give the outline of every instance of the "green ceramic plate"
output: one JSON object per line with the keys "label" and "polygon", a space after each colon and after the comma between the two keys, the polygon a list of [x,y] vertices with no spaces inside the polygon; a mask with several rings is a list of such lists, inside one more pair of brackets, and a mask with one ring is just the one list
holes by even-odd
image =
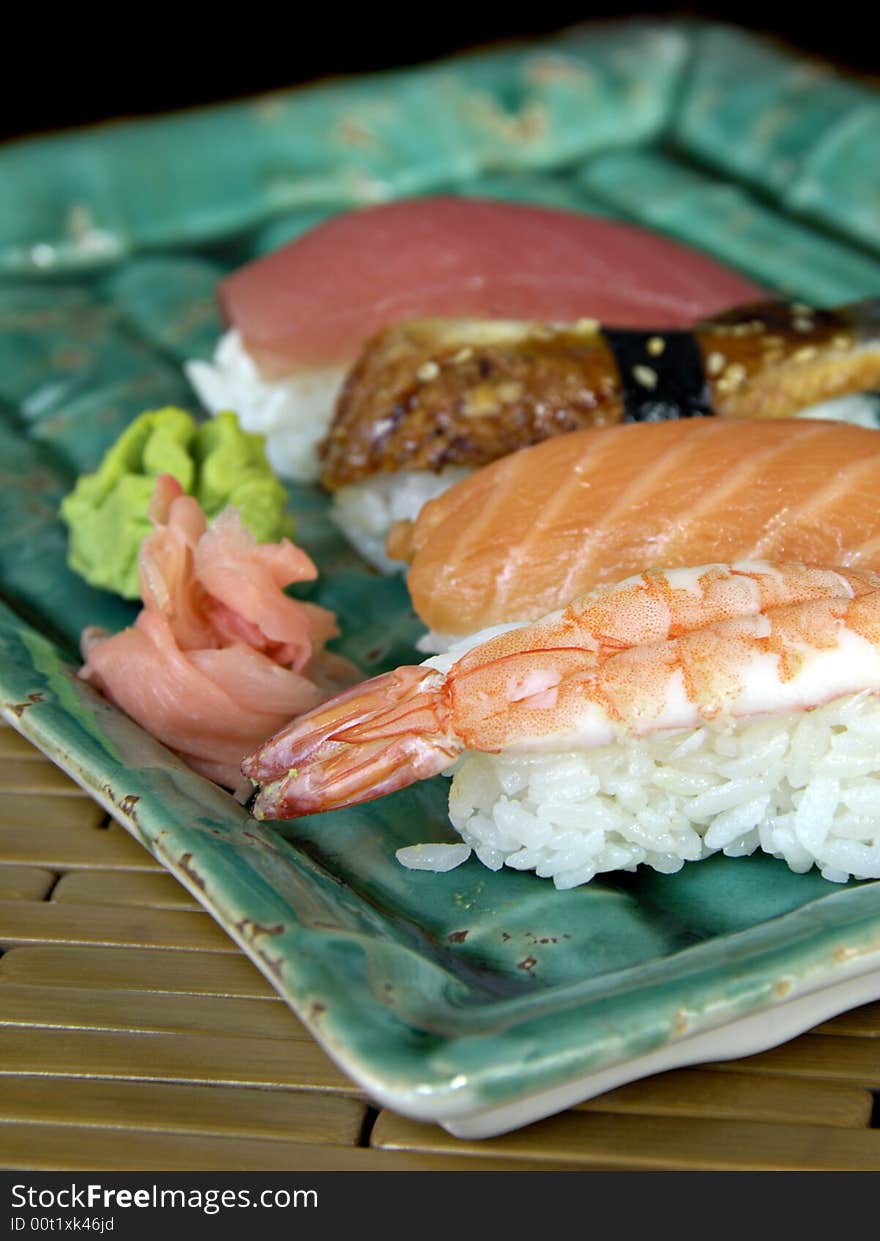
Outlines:
{"label": "green ceramic plate", "polygon": [[[871,224],[875,98],[863,89],[818,78],[785,53],[762,47],[749,94],[735,66],[748,50],[741,34],[712,27],[630,24],[404,73],[167,119],[24,143],[0,152],[0,176],[17,188],[0,211],[0,546],[0,710],[87,789],[188,887],[250,956],[344,1069],[380,1104],[476,1136],[514,1127],[628,1080],[675,1065],[743,1054],[777,1043],[835,1012],[880,996],[880,882],[834,886],[767,857],[712,858],[672,876],[622,873],[563,894],[532,874],[488,872],[475,859],[445,876],[405,871],[394,859],[399,846],[451,838],[442,778],[363,808],[290,824],[256,824],[230,797],[189,770],[76,679],[78,633],[86,624],[125,625],[133,610],[87,587],[65,568],[66,541],[55,512],[77,471],[94,466],[108,443],[140,410],[173,401],[196,408],[180,364],[209,353],[219,330],[212,295],[222,272],[355,200],[443,188],[580,207],[643,221],[721,256],[769,285],[808,299],[838,300],[880,291],[880,228]],[[369,673],[412,659],[417,628],[402,584],[371,575],[332,531],[321,495],[299,488],[290,495],[299,535],[323,572],[311,597],[339,612],[343,650]],[[704,83],[713,57],[727,72],[728,94],[719,102]],[[843,175],[847,157],[862,170],[851,182]],[[777,128],[758,122],[772,104]],[[769,176],[784,157],[789,176]],[[724,146],[725,125],[742,140]]]}

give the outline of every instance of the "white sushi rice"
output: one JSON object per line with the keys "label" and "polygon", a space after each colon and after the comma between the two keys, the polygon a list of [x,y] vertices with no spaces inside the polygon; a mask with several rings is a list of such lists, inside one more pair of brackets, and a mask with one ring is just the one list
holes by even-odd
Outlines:
{"label": "white sushi rice", "polygon": [[880,393],[866,393],[841,397],[808,407],[798,414],[797,418],[825,419],[839,421],[872,429],[880,428]]}
{"label": "white sushi rice", "polygon": [[265,435],[267,455],[273,470],[281,477],[303,482],[316,481],[319,470],[317,447],[329,428],[338,395],[345,377],[345,367],[309,371],[277,381],[265,381],[244,346],[238,330],[232,329],[225,333],[219,342],[212,362],[190,361],[185,364],[186,374],[201,401],[212,414],[233,410],[244,429]]}
{"label": "white sushi rice", "polygon": [[551,878],[558,889],[575,888],[604,872],[635,869],[642,864],[666,874],[718,851],[735,858],[760,850],[785,860],[793,871],[804,872],[816,865],[827,880],[844,883],[848,878],[880,878],[880,696],[868,692],[844,697],[806,712],[642,738],[577,753],[497,755],[469,752],[455,766],[449,802],[451,823],[486,866],[495,871],[505,866]]}
{"label": "white sushi rice", "polygon": [[437,873],[450,871],[463,864],[470,856],[472,851],[469,845],[461,844],[435,843],[423,843],[398,849],[395,855],[399,863],[408,869],[429,871]]}
{"label": "white sushi rice", "polygon": [[403,562],[391,560],[385,552],[385,541],[393,523],[400,520],[415,520],[423,506],[466,477],[472,471],[463,468],[451,467],[439,472],[401,470],[392,474],[378,474],[365,481],[345,486],[335,493],[331,513],[332,518],[359,553],[383,573],[403,572],[407,567]]}

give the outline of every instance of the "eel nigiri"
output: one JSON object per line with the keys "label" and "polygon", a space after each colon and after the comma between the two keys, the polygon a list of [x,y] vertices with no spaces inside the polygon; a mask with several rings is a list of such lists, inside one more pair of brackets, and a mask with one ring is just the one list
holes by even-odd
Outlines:
{"label": "eel nigiri", "polygon": [[393,553],[409,561],[408,586],[416,612],[431,633],[426,649],[441,649],[455,639],[499,623],[532,620],[593,587],[650,567],[678,567],[714,559],[769,558],[880,569],[880,435],[874,430],[826,420],[766,421],[713,418],[587,429],[551,439],[486,466],[425,506],[417,520],[392,532]]}
{"label": "eel nigiri", "polygon": [[566,320],[587,316],[626,325],[660,322],[674,327],[762,294],[758,286],[690,248],[638,228],[573,212],[469,198],[429,197],[364,208],[332,218],[291,243],[233,273],[220,287],[220,304],[231,329],[221,341],[213,365],[194,361],[186,368],[201,398],[212,411],[234,408],[246,429],[267,434],[269,459],[278,473],[302,479],[317,476],[316,444],[327,430],[343,376],[367,340],[383,327],[416,316],[468,316]]}
{"label": "eel nigiri", "polygon": [[761,848],[801,872],[817,864],[827,879],[880,878],[880,574],[761,561],[642,573],[579,599],[533,624],[476,636],[470,647],[377,677],[310,712],[268,741],[243,763],[243,772],[260,786],[253,810],[258,817],[290,817],[364,802],[455,767],[449,802],[451,823],[487,866],[531,870],[567,889],[604,872],[647,865],[666,873],[719,850],[737,857]]}
{"label": "eel nigiri", "polygon": [[387,328],[368,344],[343,386],[329,434],[321,447],[323,485],[335,493],[334,516],[352,542],[381,567],[390,569],[367,540],[381,542],[393,520],[416,516],[421,505],[476,468],[518,449],[583,427],[714,414],[753,418],[834,417],[875,422],[880,399],[861,395],[880,388],[880,298],[828,312],[776,301],[740,307],[684,330],[608,328],[589,318],[570,325],[468,320],[417,320]]}

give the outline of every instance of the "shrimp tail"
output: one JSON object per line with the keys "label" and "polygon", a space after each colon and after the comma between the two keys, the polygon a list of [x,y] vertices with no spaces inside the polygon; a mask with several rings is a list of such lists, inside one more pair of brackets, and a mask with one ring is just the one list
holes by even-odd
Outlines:
{"label": "shrimp tail", "polygon": [[340,694],[296,720],[262,745],[242,763],[242,772],[260,786],[252,811],[257,818],[290,818],[368,801],[439,773],[452,764],[464,746],[445,725],[446,707],[442,691],[446,679],[437,671],[409,665],[373,679]]}

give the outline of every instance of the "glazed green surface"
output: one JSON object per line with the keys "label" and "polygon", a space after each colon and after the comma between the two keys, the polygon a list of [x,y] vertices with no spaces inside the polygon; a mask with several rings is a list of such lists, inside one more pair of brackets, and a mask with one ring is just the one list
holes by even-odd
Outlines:
{"label": "glazed green surface", "polygon": [[[66,567],[67,535],[56,513],[62,497],[138,413],[171,404],[199,412],[180,363],[209,355],[220,329],[213,294],[222,273],[355,201],[439,189],[580,208],[645,223],[713,253],[773,288],[807,299],[838,302],[880,291],[879,230],[870,225],[870,175],[844,179],[838,161],[866,159],[875,131],[860,127],[877,103],[863,88],[841,83],[820,98],[797,59],[713,27],[634,25],[427,68],[183,116],[25,143],[0,151],[0,178],[18,187],[0,209],[0,535],[0,691],[4,713],[97,795],[203,900],[348,1070],[369,1088],[432,1098],[448,1113],[462,1091],[484,1104],[515,1100],[762,1009],[797,991],[829,986],[856,963],[880,965],[880,883],[833,885],[767,857],[710,859],[667,877],[648,871],[612,876],[563,894],[535,875],[485,870],[475,859],[445,876],[406,871],[394,860],[397,847],[429,840],[451,840],[443,778],[364,807],[288,824],[257,824],[228,795],[189,771],[76,678],[78,635],[88,623],[118,629],[135,615],[134,607],[85,585]],[[299,540],[320,567],[320,580],[301,592],[339,613],[340,648],[370,674],[414,659],[419,629],[400,579],[379,579],[356,558],[327,519],[325,498],[315,490],[293,486],[288,494]],[[757,56],[752,97],[738,94],[738,63],[750,48]],[[730,57],[726,104],[712,103],[710,69]],[[783,156],[797,164],[796,178],[770,176]]]}
{"label": "glazed green surface", "polygon": [[[687,161],[714,169],[719,178],[747,185],[787,214],[848,238],[876,255],[880,250],[880,100],[869,87],[740,30],[710,23],[632,21],[581,29],[536,43],[489,49],[420,68],[281,92],[248,101],[147,120],[128,121],[20,142],[0,150],[0,183],[17,187],[0,198],[0,276],[40,276],[113,267],[123,258],[148,250],[275,244],[335,209],[473,183],[483,177],[564,173],[608,150],[661,143]],[[651,184],[642,189],[650,208]]]}

